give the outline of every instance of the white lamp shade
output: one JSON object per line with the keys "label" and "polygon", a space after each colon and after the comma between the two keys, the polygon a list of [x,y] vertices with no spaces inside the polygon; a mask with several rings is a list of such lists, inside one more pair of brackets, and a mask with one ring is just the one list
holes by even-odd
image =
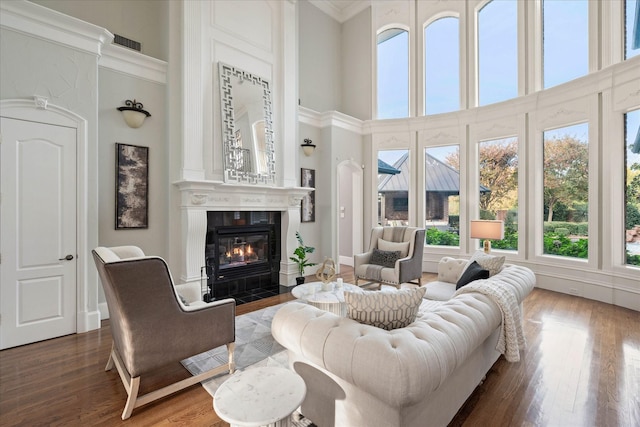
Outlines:
{"label": "white lamp shade", "polygon": [[470,237],[474,238],[496,240],[500,240],[504,238],[504,225],[503,221],[499,220],[472,220],[470,223]]}

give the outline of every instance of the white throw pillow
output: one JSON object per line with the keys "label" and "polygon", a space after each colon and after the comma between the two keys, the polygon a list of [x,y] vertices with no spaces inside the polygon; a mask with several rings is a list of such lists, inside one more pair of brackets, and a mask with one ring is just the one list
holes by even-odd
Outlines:
{"label": "white throw pillow", "polygon": [[473,255],[468,261],[462,274],[464,274],[464,272],[475,260],[484,270],[489,270],[490,276],[497,274],[501,270],[506,258],[505,256],[495,256],[487,254],[483,251],[477,250]]}
{"label": "white throw pillow", "polygon": [[408,254],[410,242],[393,242],[385,240],[381,238],[378,238],[377,247],[379,250],[386,251],[401,251],[401,258],[405,258]]}
{"label": "white throw pillow", "polygon": [[389,330],[405,327],[415,321],[418,311],[426,290],[425,286],[415,289],[404,289],[393,292],[381,292],[377,291],[363,292],[354,292],[344,291],[344,297],[347,307],[347,317],[355,320],[361,323],[370,325]]}

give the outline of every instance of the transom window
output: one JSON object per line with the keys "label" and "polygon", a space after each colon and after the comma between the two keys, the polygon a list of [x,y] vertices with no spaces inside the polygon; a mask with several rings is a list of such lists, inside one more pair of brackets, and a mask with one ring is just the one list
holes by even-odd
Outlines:
{"label": "transom window", "polygon": [[478,101],[480,106],[515,98],[518,94],[517,19],[517,0],[493,0],[483,7],[478,13]]}
{"label": "transom window", "polygon": [[426,27],[424,36],[425,46],[425,114],[435,114],[456,111],[460,109],[460,74],[459,67],[460,63],[459,30],[459,19],[454,17],[445,17],[435,21]]}
{"label": "transom window", "polygon": [[399,28],[393,28],[381,32],[377,38],[377,119],[399,118],[408,117],[409,113],[409,43],[408,32]]}
{"label": "transom window", "polygon": [[625,0],[625,59],[640,55],[640,0]]}
{"label": "transom window", "polygon": [[543,70],[544,88],[555,86],[588,74],[589,47],[588,42],[588,0],[543,0]]}

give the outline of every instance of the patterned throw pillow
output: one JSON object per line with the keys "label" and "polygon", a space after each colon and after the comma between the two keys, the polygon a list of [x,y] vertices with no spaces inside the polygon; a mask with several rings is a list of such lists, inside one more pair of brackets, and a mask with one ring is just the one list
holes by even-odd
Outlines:
{"label": "patterned throw pillow", "polygon": [[381,238],[378,238],[377,247],[379,250],[386,251],[400,251],[402,259],[408,255],[410,242],[393,242],[385,240]]}
{"label": "patterned throw pillow", "polygon": [[369,262],[371,264],[379,265],[388,268],[395,268],[395,263],[401,256],[401,251],[385,251],[374,248]]}
{"label": "patterned throw pillow", "polygon": [[353,292],[345,291],[344,296],[347,307],[347,317],[355,320],[361,323],[378,327],[386,330],[390,330],[404,327],[414,322],[416,318],[423,297],[426,291],[426,287],[421,287],[416,289],[404,289],[393,292],[370,291],[368,292]]}
{"label": "patterned throw pillow", "polygon": [[490,277],[496,274],[502,269],[502,267],[505,261],[505,256],[494,256],[484,253],[484,251],[476,251],[469,261],[467,263],[465,270],[475,261],[484,269],[489,270]]}

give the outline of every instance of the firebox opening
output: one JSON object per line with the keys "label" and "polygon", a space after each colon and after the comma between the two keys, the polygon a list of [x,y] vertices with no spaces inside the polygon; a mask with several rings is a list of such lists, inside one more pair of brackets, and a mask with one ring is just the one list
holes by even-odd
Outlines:
{"label": "firebox opening", "polygon": [[279,275],[281,252],[281,216],[279,211],[227,211],[221,212],[213,211],[207,213],[207,230],[205,256],[209,292],[205,298],[209,300],[233,297],[240,304],[269,296],[276,295],[280,292]]}

